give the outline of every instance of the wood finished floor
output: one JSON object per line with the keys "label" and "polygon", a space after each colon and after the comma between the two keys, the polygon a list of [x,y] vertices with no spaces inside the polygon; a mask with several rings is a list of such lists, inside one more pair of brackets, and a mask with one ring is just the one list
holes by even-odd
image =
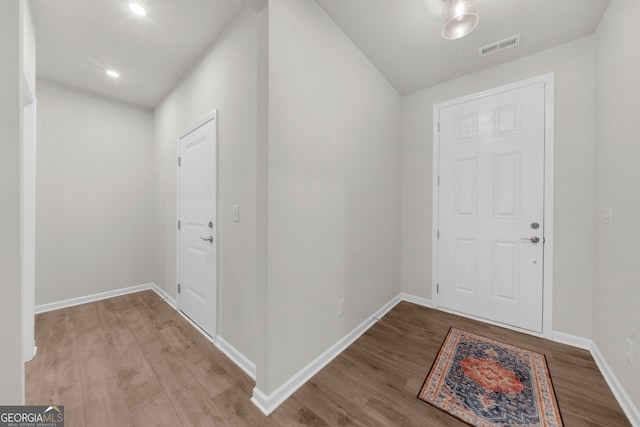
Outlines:
{"label": "wood finished floor", "polygon": [[267,418],[249,401],[255,383],[230,361],[154,292],[146,291],[36,315],[37,356],[26,365],[26,404],[65,404],[66,426],[291,426],[302,425],[325,426],[465,426],[461,422],[417,399],[417,394],[449,328],[453,326],[546,354],[559,406],[566,426],[630,426],[588,352],[545,340],[404,302],[398,305],[350,347],[300,389]]}

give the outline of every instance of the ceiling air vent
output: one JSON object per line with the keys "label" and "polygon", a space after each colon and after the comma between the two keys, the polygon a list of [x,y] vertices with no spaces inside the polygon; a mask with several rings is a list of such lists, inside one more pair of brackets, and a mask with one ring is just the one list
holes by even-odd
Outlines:
{"label": "ceiling air vent", "polygon": [[478,49],[479,55],[481,57],[496,53],[500,51],[514,47],[520,45],[520,34],[518,34],[497,42],[492,43],[488,45],[482,47]]}

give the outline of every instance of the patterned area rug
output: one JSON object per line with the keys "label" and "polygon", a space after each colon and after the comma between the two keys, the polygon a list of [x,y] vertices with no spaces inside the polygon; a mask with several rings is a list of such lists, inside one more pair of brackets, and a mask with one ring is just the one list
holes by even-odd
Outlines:
{"label": "patterned area rug", "polygon": [[559,427],[563,425],[544,355],[500,342],[475,334],[451,327],[421,390],[418,398],[448,413],[473,426],[482,427],[498,426]]}

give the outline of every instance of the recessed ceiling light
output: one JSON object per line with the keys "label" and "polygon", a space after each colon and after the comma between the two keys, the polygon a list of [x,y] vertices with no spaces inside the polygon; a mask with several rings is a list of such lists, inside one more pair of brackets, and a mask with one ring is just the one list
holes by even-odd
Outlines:
{"label": "recessed ceiling light", "polygon": [[114,78],[119,78],[120,76],[120,74],[116,71],[112,69],[108,69],[107,71],[106,69],[106,74],[111,77]]}
{"label": "recessed ceiling light", "polygon": [[147,14],[146,10],[139,4],[137,3],[130,3],[129,6],[130,10],[135,14],[139,16],[146,16]]}

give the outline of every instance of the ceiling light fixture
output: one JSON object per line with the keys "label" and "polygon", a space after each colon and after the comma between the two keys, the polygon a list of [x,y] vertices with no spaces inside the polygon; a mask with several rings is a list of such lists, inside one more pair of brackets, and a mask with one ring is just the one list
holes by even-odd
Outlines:
{"label": "ceiling light fixture", "polygon": [[479,21],[479,10],[477,0],[444,0],[442,36],[446,39],[457,39],[465,36],[475,29]]}
{"label": "ceiling light fixture", "polygon": [[112,69],[109,69],[105,71],[107,75],[115,79],[120,77],[120,74],[116,71]]}
{"label": "ceiling light fixture", "polygon": [[139,4],[137,3],[130,3],[129,5],[129,9],[135,14],[139,16],[146,16],[147,14],[146,10]]}

